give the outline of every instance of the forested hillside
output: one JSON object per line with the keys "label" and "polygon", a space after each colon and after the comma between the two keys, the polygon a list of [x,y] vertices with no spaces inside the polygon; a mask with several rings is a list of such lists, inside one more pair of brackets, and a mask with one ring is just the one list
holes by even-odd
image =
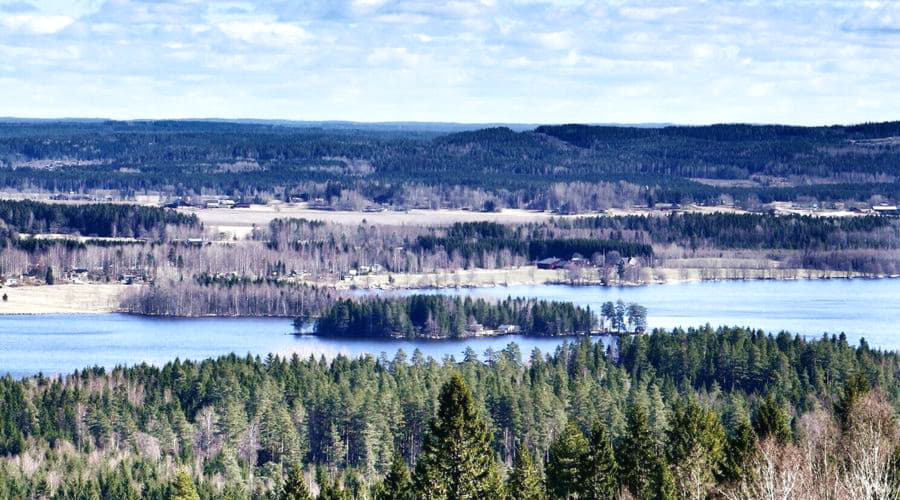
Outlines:
{"label": "forested hillside", "polygon": [[[148,189],[186,195],[206,190],[249,198],[261,193],[352,203],[353,195],[370,203],[388,203],[398,206],[438,203],[475,208],[506,206],[574,210],[598,209],[613,204],[698,201],[716,202],[722,194],[741,200],[867,200],[875,194],[898,200],[897,166],[900,161],[900,122],[826,127],[719,125],[696,127],[633,128],[574,125],[546,126],[520,133],[503,127],[454,133],[322,127],[291,127],[266,124],[186,121],[107,122],[0,122],[0,185],[15,188],[33,187],[61,191],[107,188],[129,193]],[[693,182],[694,178],[748,182],[715,184]],[[592,186],[585,195],[580,183]]]}
{"label": "forested hillside", "polygon": [[896,498],[899,460],[897,414],[900,397],[900,356],[849,344],[840,336],[811,341],[785,333],[773,336],[749,329],[710,327],[625,338],[617,351],[586,339],[553,352],[522,354],[513,343],[501,352],[487,352],[481,362],[471,350],[462,359],[426,360],[418,353],[355,359],[245,358],[234,356],[200,362],[174,361],[161,367],[141,366],[112,370],[88,369],[61,379],[0,379],[0,498],[171,498],[174,493],[197,492],[201,498],[311,498],[310,491],[322,498],[615,498],[626,491],[638,498]]}

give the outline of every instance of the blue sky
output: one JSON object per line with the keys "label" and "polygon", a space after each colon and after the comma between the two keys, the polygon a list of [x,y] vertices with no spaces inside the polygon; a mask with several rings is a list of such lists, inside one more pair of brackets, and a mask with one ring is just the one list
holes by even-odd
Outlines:
{"label": "blue sky", "polygon": [[735,0],[667,2],[656,1],[496,0],[291,0],[202,2],[191,0],[0,0],[0,116],[145,118],[242,117],[308,120],[502,122],[537,123],[584,122],[674,122],[678,123],[761,122],[820,124],[900,119],[900,1]]}

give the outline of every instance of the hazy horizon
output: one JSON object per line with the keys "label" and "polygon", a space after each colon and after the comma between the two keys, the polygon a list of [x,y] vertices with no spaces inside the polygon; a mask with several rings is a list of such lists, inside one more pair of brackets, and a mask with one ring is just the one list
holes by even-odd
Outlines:
{"label": "hazy horizon", "polygon": [[556,123],[675,123],[691,125],[715,123],[841,124],[893,120],[900,116],[900,82],[889,61],[900,60],[900,2],[812,2],[696,1],[673,4],[658,0],[621,1],[573,0],[457,0],[442,3],[407,0],[338,0],[318,1],[253,0],[210,3],[184,0],[0,0],[0,115],[43,118],[98,116],[113,119],[195,119],[199,117],[312,121],[551,124]]}

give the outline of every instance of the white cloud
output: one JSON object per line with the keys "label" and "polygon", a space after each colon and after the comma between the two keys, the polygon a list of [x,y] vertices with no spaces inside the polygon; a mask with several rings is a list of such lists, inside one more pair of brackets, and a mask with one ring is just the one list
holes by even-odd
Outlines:
{"label": "white cloud", "polygon": [[[37,9],[0,7],[0,74],[14,75],[18,85],[0,88],[7,114],[143,116],[222,115],[222,104],[241,98],[228,112],[265,117],[391,120],[404,119],[553,122],[570,121],[665,121],[690,123],[720,121],[853,122],[900,118],[900,82],[890,61],[900,60],[900,3],[896,0],[772,2],[753,0],[420,0],[236,0],[211,3],[198,0],[40,0]],[[150,110],[127,107],[133,91],[145,102],[159,102]]]}
{"label": "white cloud", "polygon": [[543,33],[535,35],[536,40],[542,45],[547,48],[555,50],[562,50],[569,49],[573,43],[573,37],[571,33],[566,31],[558,31],[560,32]]}
{"label": "white cloud", "polygon": [[273,46],[285,46],[297,44],[314,38],[302,28],[293,24],[283,23],[269,23],[258,21],[236,21],[221,23],[217,26],[227,37],[249,43]]}
{"label": "white cloud", "polygon": [[75,20],[71,17],[58,15],[18,14],[0,14],[0,24],[7,28],[14,30],[29,32],[34,34],[45,35],[56,33],[72,24]]}

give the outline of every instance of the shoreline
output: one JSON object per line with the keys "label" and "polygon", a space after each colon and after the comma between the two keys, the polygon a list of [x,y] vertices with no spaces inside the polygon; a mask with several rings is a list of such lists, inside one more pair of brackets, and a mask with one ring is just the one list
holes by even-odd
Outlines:
{"label": "shoreline", "polygon": [[[480,278],[465,282],[452,279],[453,274],[383,275],[359,277],[351,282],[326,283],[320,282],[314,284],[333,288],[341,292],[375,293],[379,292],[454,289],[543,286],[598,287],[619,288],[660,285],[681,285],[707,282],[750,281],[857,280],[889,280],[900,279],[900,275],[871,276],[858,273],[807,270],[782,276],[718,277],[666,277],[666,279],[641,282],[624,282],[605,285],[596,280],[583,280],[575,281],[565,278],[565,271],[541,271],[548,274],[539,277],[529,276],[524,279],[497,279],[499,274],[518,272],[520,278],[523,271],[527,274],[529,269],[477,270],[475,275]],[[187,319],[222,318],[292,319],[296,316],[262,315],[229,315],[215,314],[191,315],[145,314],[124,310],[119,305],[120,296],[127,290],[146,285],[135,285],[90,283],[86,284],[69,284],[2,287],[0,294],[8,294],[8,300],[0,302],[0,317],[64,315],[76,315],[123,314],[156,318]],[[385,282],[389,276],[394,276],[394,282],[389,284]],[[471,276],[472,271],[464,271],[466,275]],[[396,280],[403,275],[406,279]],[[372,278],[380,278],[376,283]]]}

